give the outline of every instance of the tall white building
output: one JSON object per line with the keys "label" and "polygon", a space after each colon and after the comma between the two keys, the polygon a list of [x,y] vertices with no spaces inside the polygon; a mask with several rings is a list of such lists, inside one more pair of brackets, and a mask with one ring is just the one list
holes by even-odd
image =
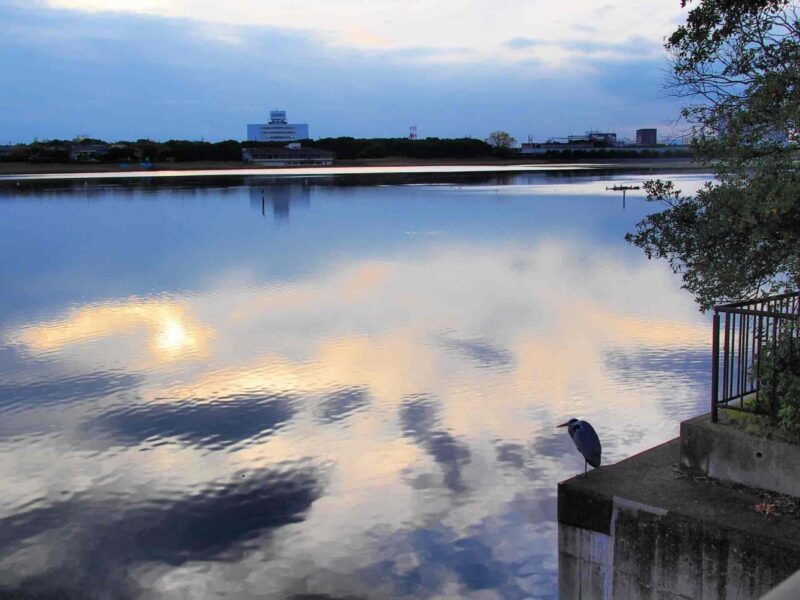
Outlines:
{"label": "tall white building", "polygon": [[309,139],[309,128],[308,124],[288,124],[285,110],[274,110],[270,112],[270,121],[266,124],[247,124],[247,141],[272,142],[288,142]]}

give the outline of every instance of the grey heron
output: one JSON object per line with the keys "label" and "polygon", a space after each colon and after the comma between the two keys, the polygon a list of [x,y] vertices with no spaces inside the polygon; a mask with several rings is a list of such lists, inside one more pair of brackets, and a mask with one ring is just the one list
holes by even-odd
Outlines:
{"label": "grey heron", "polygon": [[585,468],[584,473],[586,475],[587,463],[595,468],[599,467],[601,463],[601,456],[602,448],[598,437],[594,429],[590,423],[572,417],[570,420],[557,426],[558,427],[567,427],[570,436],[579,451],[583,456],[585,460]]}

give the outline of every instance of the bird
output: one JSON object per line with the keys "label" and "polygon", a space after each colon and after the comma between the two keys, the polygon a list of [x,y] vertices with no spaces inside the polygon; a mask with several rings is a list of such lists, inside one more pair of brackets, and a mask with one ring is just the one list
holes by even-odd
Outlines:
{"label": "bird", "polygon": [[599,468],[601,461],[601,455],[602,449],[600,441],[592,425],[586,421],[580,420],[576,418],[572,418],[556,427],[567,427],[568,433],[585,460],[585,467],[584,474],[585,476],[588,464],[595,468]]}

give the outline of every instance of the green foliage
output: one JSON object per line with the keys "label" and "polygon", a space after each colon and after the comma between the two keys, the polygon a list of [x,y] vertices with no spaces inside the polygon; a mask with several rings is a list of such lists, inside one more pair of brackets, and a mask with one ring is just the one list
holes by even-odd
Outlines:
{"label": "green foliage", "polygon": [[2,157],[2,160],[8,162],[23,162],[28,161],[31,155],[29,146],[24,145],[17,145],[12,148],[7,156]]}
{"label": "green foliage", "polygon": [[644,183],[648,199],[666,204],[670,208],[649,216],[639,223],[635,235],[628,234],[627,239],[642,247],[649,258],[667,258],[675,272],[682,274],[684,287],[694,293],[702,309],[707,309],[722,300],[730,300],[756,295],[760,292],[776,292],[796,287],[800,279],[800,200],[797,195],[800,181],[796,170],[780,173],[763,170],[754,174],[750,181],[723,180],[713,184],[707,184],[693,196],[683,196],[672,182],[657,180]]}
{"label": "green foliage", "polygon": [[42,163],[65,162],[69,159],[69,148],[72,143],[64,140],[50,140],[45,142],[35,142],[27,147],[28,161],[36,163]]}
{"label": "green foliage", "polygon": [[105,157],[106,160],[113,162],[128,162],[132,160],[133,154],[133,148],[128,145],[116,145],[109,148],[108,154]]}
{"label": "green foliage", "polygon": [[717,180],[691,197],[682,195],[670,182],[652,181],[645,184],[649,199],[665,207],[663,211],[646,217],[626,239],[643,248],[648,257],[666,258],[674,270],[682,275],[684,287],[693,293],[704,311],[717,302],[798,288],[800,284],[800,174],[797,168],[800,116],[800,24],[796,0],[701,0],[690,12],[686,22],[669,39],[666,46],[672,57],[672,89],[688,99],[681,116],[694,127],[693,151],[697,161],[713,170]]}
{"label": "green foliage", "polygon": [[387,156],[386,147],[380,142],[374,142],[367,145],[360,150],[358,154],[358,158],[379,158]]}
{"label": "green foliage", "polygon": [[490,145],[494,150],[496,155],[503,156],[509,156],[511,149],[517,142],[510,133],[503,131],[493,131],[486,139],[486,143]]}
{"label": "green foliage", "polygon": [[758,359],[749,374],[752,379],[758,379],[759,385],[758,404],[755,408],[762,411],[769,411],[774,406],[778,406],[778,422],[781,429],[789,434],[800,435],[800,338],[798,334],[800,330],[796,322],[789,322],[781,325],[779,342],[776,346],[763,348],[760,352]]}
{"label": "green foliage", "polygon": [[[800,432],[793,429],[785,429],[776,424],[768,415],[745,411],[725,408],[720,408],[719,415],[719,422],[736,428],[749,434],[789,443],[800,444]],[[748,404],[747,398],[744,405]]]}

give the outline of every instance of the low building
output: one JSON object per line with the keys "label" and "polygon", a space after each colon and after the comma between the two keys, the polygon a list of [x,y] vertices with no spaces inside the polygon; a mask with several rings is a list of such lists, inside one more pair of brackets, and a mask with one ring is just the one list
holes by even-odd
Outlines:
{"label": "low building", "polygon": [[657,146],[657,129],[653,128],[645,128],[643,129],[638,129],[636,132],[636,146]]}
{"label": "low building", "polygon": [[9,159],[19,148],[19,146],[11,145],[0,145],[0,159]]}
{"label": "low building", "polygon": [[76,145],[71,147],[69,151],[69,160],[79,162],[94,162],[105,156],[109,153],[110,146],[106,144],[88,144],[86,145]]}
{"label": "low building", "polygon": [[323,149],[303,147],[298,143],[291,143],[283,147],[246,147],[242,149],[242,157],[244,161],[267,166],[283,167],[294,166],[331,166],[335,157],[335,153]]}
{"label": "low building", "polygon": [[270,121],[266,124],[247,124],[247,141],[270,142],[289,142],[309,139],[309,128],[308,124],[290,124],[287,120],[286,111],[282,110],[274,110],[270,112]]}
{"label": "low building", "polygon": [[646,146],[632,145],[609,147],[583,144],[579,145],[549,140],[543,143],[522,143],[518,152],[522,155],[543,155],[573,152],[614,154],[618,153],[622,155],[633,153],[640,154],[651,154],[666,155],[689,154],[689,145],[678,145]]}
{"label": "low building", "polygon": [[601,147],[612,147],[616,145],[617,141],[617,134],[612,132],[588,131],[581,135],[570,135],[567,139],[567,143],[574,146]]}

